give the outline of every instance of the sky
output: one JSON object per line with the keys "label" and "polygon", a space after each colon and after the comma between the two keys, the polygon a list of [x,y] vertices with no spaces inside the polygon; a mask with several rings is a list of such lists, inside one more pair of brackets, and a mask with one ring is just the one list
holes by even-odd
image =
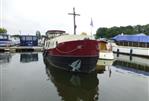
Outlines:
{"label": "sky", "polygon": [[[38,30],[43,34],[48,30],[64,30],[68,33],[73,34],[73,16],[67,14],[73,12],[73,7],[75,7],[76,13],[80,14],[81,15],[76,17],[77,30],[77,34],[80,34],[81,32],[85,32],[89,34],[92,33],[90,32],[95,33],[98,28],[101,27],[125,26],[132,25],[142,25],[149,24],[149,0],[0,0],[0,27],[7,29],[9,35],[10,34],[25,34],[32,35],[36,34],[37,29]],[[90,26],[91,21],[91,17],[93,22],[93,26]]]}

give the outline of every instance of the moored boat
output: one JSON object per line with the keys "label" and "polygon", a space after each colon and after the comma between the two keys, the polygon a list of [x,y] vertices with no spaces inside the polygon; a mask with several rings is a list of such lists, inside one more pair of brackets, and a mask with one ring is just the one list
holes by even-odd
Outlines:
{"label": "moored boat", "polygon": [[59,68],[67,71],[78,72],[91,73],[89,72],[95,71],[96,67],[96,65],[99,55],[98,43],[96,40],[90,39],[92,38],[86,35],[69,35],[65,33],[65,31],[54,30],[50,30],[45,33],[49,35],[49,37],[46,41],[45,39],[44,53],[44,57],[47,58],[49,63],[53,66],[57,68]]}
{"label": "moored boat", "polygon": [[111,43],[104,39],[97,39],[99,43],[99,51],[100,49],[99,54],[99,59],[109,60],[113,60],[114,58],[114,53],[113,55],[112,47]]}
{"label": "moored boat", "polygon": [[1,34],[0,35],[0,47],[8,47],[12,45],[12,41],[10,39],[8,34],[4,33],[3,33]]}
{"label": "moored boat", "polygon": [[38,46],[38,40],[37,36],[31,35],[20,35],[20,46],[28,46],[26,47]]}

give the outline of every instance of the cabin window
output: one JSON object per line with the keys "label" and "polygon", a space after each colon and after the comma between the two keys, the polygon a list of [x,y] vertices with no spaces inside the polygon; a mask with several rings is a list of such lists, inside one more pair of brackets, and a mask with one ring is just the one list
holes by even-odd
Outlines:
{"label": "cabin window", "polygon": [[0,36],[0,39],[8,39],[8,36]]}
{"label": "cabin window", "polygon": [[25,40],[25,37],[22,37],[22,40]]}
{"label": "cabin window", "polygon": [[3,36],[0,36],[0,39],[3,39]]}
{"label": "cabin window", "polygon": [[102,41],[99,45],[99,49],[102,50],[107,50],[106,43],[102,43]]}
{"label": "cabin window", "polygon": [[26,40],[32,40],[32,37],[28,36],[27,35]]}
{"label": "cabin window", "polygon": [[36,39],[37,41],[37,37],[33,37],[34,42]]}

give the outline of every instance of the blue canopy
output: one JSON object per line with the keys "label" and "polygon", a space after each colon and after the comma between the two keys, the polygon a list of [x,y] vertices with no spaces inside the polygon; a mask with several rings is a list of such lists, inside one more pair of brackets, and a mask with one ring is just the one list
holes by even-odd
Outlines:
{"label": "blue canopy", "polygon": [[149,36],[142,33],[138,34],[132,35],[118,35],[112,38],[114,40],[119,41],[123,41],[136,42],[142,42],[149,43]]}

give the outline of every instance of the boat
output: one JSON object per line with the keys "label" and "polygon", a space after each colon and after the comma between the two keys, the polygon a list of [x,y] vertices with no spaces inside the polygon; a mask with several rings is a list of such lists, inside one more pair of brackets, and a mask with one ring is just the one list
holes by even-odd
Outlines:
{"label": "boat", "polygon": [[132,56],[147,57],[148,59],[149,55],[149,36],[144,34],[145,33],[139,33],[141,34],[129,35],[123,35],[125,34],[118,35],[112,38],[115,42],[116,43],[112,45],[112,49],[114,53],[117,53],[117,55],[122,54],[124,54]]}
{"label": "boat", "polygon": [[20,46],[20,35],[11,35],[10,37],[14,46]]}
{"label": "boat", "polygon": [[31,35],[20,35],[20,46],[26,46],[30,47],[34,46],[38,46],[38,40],[37,36]]}
{"label": "boat", "polygon": [[112,46],[110,42],[109,42],[105,39],[97,39],[97,40],[99,43],[99,51],[100,49],[99,54],[99,59],[112,60],[114,59],[114,55],[112,50]]}
{"label": "boat", "polygon": [[46,33],[46,34],[48,37],[45,41],[43,57],[48,58],[49,63],[53,66],[57,68],[62,69],[67,71],[76,72],[89,73],[96,70],[96,65],[99,55],[98,42],[90,37],[86,35],[71,35],[64,32],[66,31],[58,30],[48,30]]}
{"label": "boat", "polygon": [[8,47],[12,45],[12,41],[10,40],[9,35],[5,33],[1,33],[0,36],[0,47]]}

